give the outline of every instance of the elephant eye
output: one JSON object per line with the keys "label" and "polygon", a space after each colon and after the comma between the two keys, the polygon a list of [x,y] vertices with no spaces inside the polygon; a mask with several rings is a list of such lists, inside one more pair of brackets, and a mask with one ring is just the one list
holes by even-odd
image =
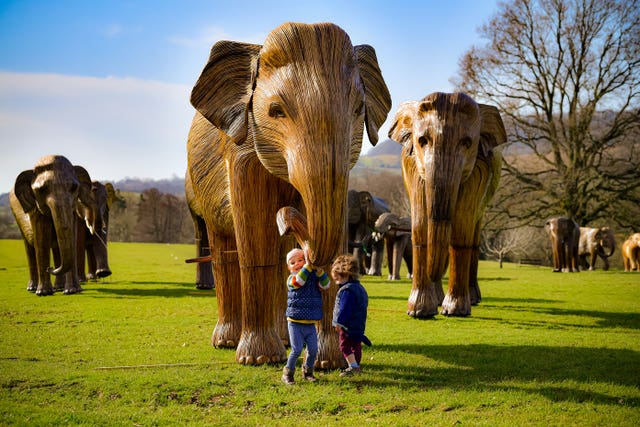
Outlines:
{"label": "elephant eye", "polygon": [[353,114],[357,117],[361,115],[364,109],[364,103],[361,101],[356,109],[354,113],[356,114]]}
{"label": "elephant eye", "polygon": [[78,187],[78,184],[74,182],[72,184],[71,182],[70,188],[70,192],[72,192],[72,193],[76,191],[77,191]]}
{"label": "elephant eye", "polygon": [[276,102],[272,102],[270,105],[268,113],[270,117],[275,118],[282,118],[286,117],[284,110],[280,104]]}
{"label": "elephant eye", "polygon": [[469,148],[472,146],[472,142],[471,138],[467,137],[463,137],[460,142],[465,148]]}
{"label": "elephant eye", "polygon": [[427,137],[423,135],[418,138],[418,144],[419,144],[421,148],[425,147],[429,142]]}

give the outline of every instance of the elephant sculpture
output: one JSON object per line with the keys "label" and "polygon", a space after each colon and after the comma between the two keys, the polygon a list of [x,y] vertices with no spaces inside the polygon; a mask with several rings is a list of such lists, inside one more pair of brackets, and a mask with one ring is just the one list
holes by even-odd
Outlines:
{"label": "elephant sculpture", "polygon": [[[91,190],[92,182],[86,170],[80,166],[73,166],[67,158],[57,155],[49,155],[38,160],[33,169],[24,171],[17,176],[14,186],[10,193],[10,205],[24,240],[30,274],[30,279],[27,289],[41,296],[54,294],[50,273],[59,278],[64,274],[64,280],[56,280],[56,290],[63,287],[65,294],[72,294],[82,291],[79,281],[77,265],[77,227],[78,215],[82,218],[92,232],[95,228],[95,212],[92,208],[95,204]],[[53,253],[54,268],[49,267],[51,252]]]}
{"label": "elephant sculpture", "polygon": [[200,206],[195,196],[190,175],[187,170],[185,177],[185,193],[188,206],[194,225],[196,253],[197,260],[196,275],[196,289],[214,289],[214,281],[212,265],[210,260],[211,256],[206,226]]}
{"label": "elephant sculpture", "polygon": [[576,222],[572,219],[567,217],[556,217],[548,220],[544,226],[550,238],[552,247],[554,267],[553,272],[579,272],[579,262],[578,251],[580,236],[580,228]]}
{"label": "elephant sculpture", "polygon": [[[110,208],[116,196],[113,185],[110,183],[103,184],[97,181],[93,181],[91,189],[93,197],[94,206],[92,208],[95,213],[95,228],[92,233],[83,221],[77,221],[78,250],[77,259],[78,274],[80,282],[84,282],[110,276],[112,274],[108,262],[108,251],[107,244],[108,240],[109,214]],[[86,255],[86,273],[85,270],[85,253]]]}
{"label": "elephant sculpture", "polygon": [[[196,200],[200,206],[209,238],[218,306],[218,321],[211,337],[215,346],[236,347],[236,361],[243,364],[259,364],[285,361],[285,335],[286,281],[285,254],[296,242],[290,237],[280,238],[275,214],[283,207],[293,207],[306,216],[308,224],[308,252],[311,264],[327,268],[336,255],[347,251],[347,196],[349,172],[360,155],[364,125],[372,145],[376,143],[378,130],[389,112],[391,99],[377,62],[374,49],[367,45],[353,46],[348,35],[340,27],[329,23],[315,24],[285,23],[268,34],[263,46],[223,40],[213,46],[209,59],[192,91],[191,102],[197,111],[192,123],[187,144],[188,168]],[[331,326],[331,310],[337,290],[334,283],[323,296],[324,316],[318,327],[318,366],[325,368],[343,365],[336,333]]]}
{"label": "elephant sculpture", "polygon": [[622,253],[624,270],[627,272],[634,271],[640,271],[640,233],[634,233],[624,242],[621,248]]}
{"label": "elephant sculpture", "polygon": [[360,267],[360,273],[378,276],[382,275],[381,271],[385,241],[381,239],[377,240],[373,238],[372,233],[375,229],[375,223],[377,219],[382,213],[390,211],[386,201],[378,197],[373,196],[370,192],[366,191],[348,190],[348,221],[349,243],[350,247],[353,251],[353,255],[358,259]]}
{"label": "elephant sculpture", "polygon": [[387,256],[389,272],[388,280],[400,280],[400,269],[402,260],[404,259],[408,269],[408,277],[412,278],[412,261],[413,251],[411,239],[411,217],[400,217],[393,213],[388,212],[380,215],[376,221],[375,226],[376,232],[383,236],[387,249]]}
{"label": "elephant sculpture", "polygon": [[[594,270],[596,261],[598,256],[602,259],[604,264],[603,269],[605,271],[609,269],[608,257],[612,256],[615,250],[615,239],[613,231],[608,227],[594,228],[580,227],[580,235],[578,249],[578,255],[580,259],[580,263],[583,269]],[[589,257],[589,261],[587,263],[587,257]]]}
{"label": "elephant sculpture", "polygon": [[[389,133],[390,138],[402,144],[402,171],[411,206],[411,222],[413,249],[413,282],[408,304],[408,315],[419,318],[432,317],[437,314],[438,304],[442,303],[441,315],[470,316],[471,306],[481,300],[477,279],[481,224],[483,213],[499,182],[502,156],[494,149],[506,141],[506,134],[500,114],[495,107],[479,104],[463,92],[450,94],[437,92],[428,95],[420,101],[405,102],[399,106]],[[450,270],[448,291],[445,298],[442,288],[442,278],[448,266]]]}

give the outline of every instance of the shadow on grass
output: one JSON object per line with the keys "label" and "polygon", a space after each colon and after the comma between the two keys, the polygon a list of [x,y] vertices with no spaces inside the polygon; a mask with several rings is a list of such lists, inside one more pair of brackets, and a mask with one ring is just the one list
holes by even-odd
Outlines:
{"label": "shadow on grass", "polygon": [[[170,298],[191,296],[202,297],[208,297],[215,296],[215,289],[204,290],[200,290],[196,288],[194,283],[176,282],[140,281],[127,282],[127,288],[105,287],[100,287],[98,282],[94,286],[90,285],[86,288],[94,290],[98,293],[97,297],[116,297],[120,298],[127,297],[163,297]],[[170,288],[163,288],[154,287],[154,285],[159,286],[173,286]],[[131,285],[141,285],[145,287],[131,287]]]}
{"label": "shadow on grass", "polygon": [[[637,393],[640,382],[640,372],[637,368],[640,353],[632,350],[578,347],[510,346],[501,346],[477,344],[464,346],[456,345],[381,345],[373,347],[382,351],[404,354],[421,355],[434,361],[436,366],[429,368],[389,363],[379,364],[365,362],[362,368],[375,372],[375,377],[383,379],[370,381],[363,377],[372,386],[393,386],[427,388],[455,388],[494,391],[499,388],[509,392],[516,390],[543,395],[551,401],[589,402],[640,407],[640,402]],[[618,386],[633,387],[636,392],[631,396],[609,395],[591,391],[594,387],[594,383],[611,384]],[[567,381],[581,383],[586,386],[570,384],[558,384]]]}
{"label": "shadow on grass", "polygon": [[[523,322],[517,320],[505,319],[493,317],[494,320],[500,320],[508,323],[533,325],[537,326],[544,325],[550,327],[595,328],[593,327],[613,328],[640,329],[640,313],[612,312],[589,310],[566,309],[554,307],[525,307],[517,305],[501,305],[483,304],[484,300],[480,303],[489,308],[503,310],[507,310],[513,312],[530,312],[553,317],[558,316],[559,319],[568,316],[572,316],[591,319],[593,324],[585,324],[584,320],[574,323],[563,319],[557,322],[551,322],[546,318],[540,320]],[[560,302],[554,301],[530,299],[513,299],[513,303],[532,302]],[[497,300],[496,298],[486,300]]]}

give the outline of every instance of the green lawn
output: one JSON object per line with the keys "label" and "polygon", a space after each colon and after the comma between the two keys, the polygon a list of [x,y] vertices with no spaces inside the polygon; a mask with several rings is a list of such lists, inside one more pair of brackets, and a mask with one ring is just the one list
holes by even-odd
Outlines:
{"label": "green lawn", "polygon": [[507,264],[500,270],[495,262],[481,262],[479,273],[483,299],[468,318],[410,319],[405,313],[410,281],[391,282],[370,276],[363,279],[370,297],[367,333],[375,345],[364,349],[362,376],[340,379],[337,371],[319,372],[319,381],[287,387],[280,382],[282,365],[244,366],[234,363],[235,351],[210,347],[209,340],[216,318],[215,292],[195,290],[195,267],[183,261],[196,255],[192,245],[110,243],[110,266],[115,274],[103,281],[86,284],[80,295],[39,297],[26,291],[28,273],[22,241],[0,240],[0,425],[154,426],[159,425],[357,425],[371,422],[381,425],[484,425],[640,426],[640,274],[617,270],[574,273],[553,273],[547,268]]}

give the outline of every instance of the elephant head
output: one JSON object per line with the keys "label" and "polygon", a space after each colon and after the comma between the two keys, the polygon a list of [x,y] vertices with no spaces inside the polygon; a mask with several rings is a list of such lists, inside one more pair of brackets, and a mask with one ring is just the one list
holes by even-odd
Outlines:
{"label": "elephant head", "polygon": [[461,187],[470,176],[479,158],[486,157],[497,146],[506,142],[506,133],[498,111],[495,107],[478,104],[465,93],[433,93],[420,100],[400,104],[388,136],[403,145],[403,168],[406,183],[413,182],[416,188],[407,188],[410,194],[420,188],[425,194],[415,194],[412,198],[412,222],[414,226],[426,222],[427,234],[426,241],[413,241],[414,245],[420,244],[427,246],[427,274],[433,282],[439,281],[447,268],[452,222]]}
{"label": "elephant head", "polygon": [[602,227],[597,230],[595,237],[598,244],[598,252],[601,257],[605,258],[609,257],[613,255],[615,251],[615,237],[613,231],[608,227]]}
{"label": "elephant head", "polygon": [[286,23],[270,32],[263,46],[229,41],[218,42],[212,48],[209,60],[192,91],[191,102],[200,113],[228,136],[228,143],[252,144],[262,165],[272,174],[290,183],[299,193],[306,208],[309,230],[309,255],[313,264],[324,265],[343,249],[346,220],[348,173],[360,154],[364,124],[372,145],[378,141],[378,127],[383,123],[390,108],[390,96],[379,69],[374,49],[368,45],[352,46],[349,36],[339,27],[326,23],[313,25]]}
{"label": "elephant head", "polygon": [[94,225],[95,217],[88,207],[94,204],[91,192],[91,180],[86,170],[80,166],[73,166],[66,157],[53,155],[41,158],[35,165],[33,170],[27,170],[18,175],[14,188],[14,192],[22,208],[30,216],[33,229],[41,231],[34,233],[34,245],[39,245],[45,240],[53,239],[50,231],[44,226],[44,222],[51,222],[54,228],[61,259],[60,264],[49,272],[55,275],[59,275],[65,273],[74,267],[75,255],[75,219],[76,209],[83,211],[83,217],[88,224]]}

